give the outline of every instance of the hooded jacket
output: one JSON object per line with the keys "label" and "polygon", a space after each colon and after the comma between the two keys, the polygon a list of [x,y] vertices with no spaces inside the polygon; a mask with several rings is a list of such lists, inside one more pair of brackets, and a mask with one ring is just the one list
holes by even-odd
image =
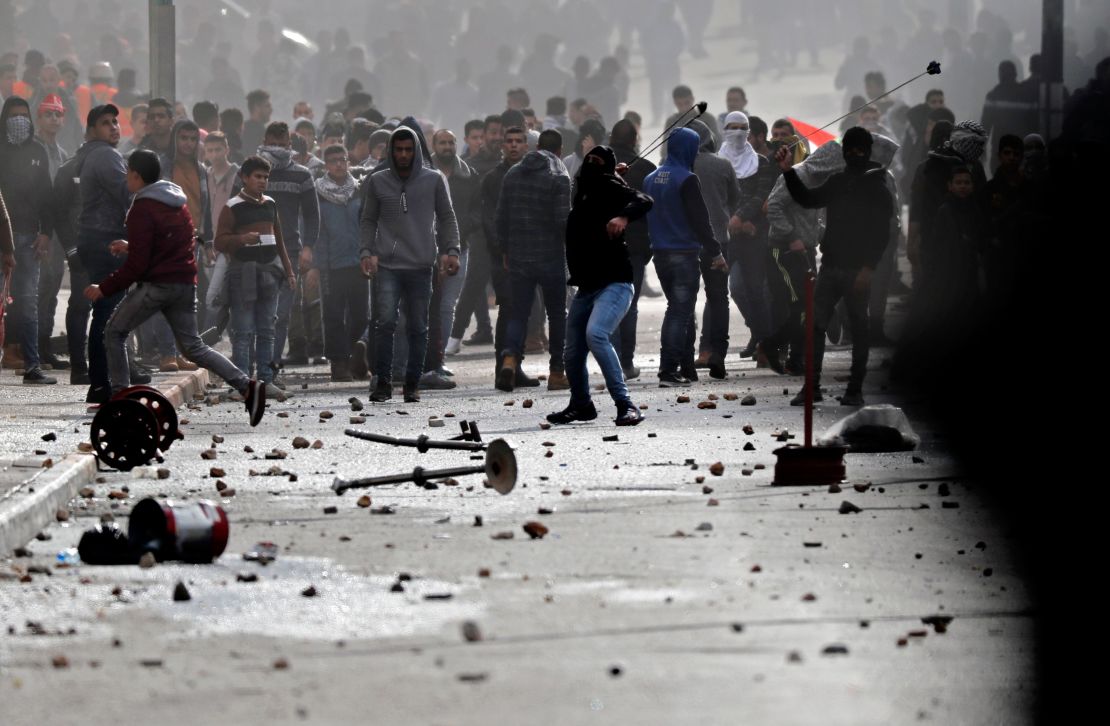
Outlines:
{"label": "hooded jacket", "polygon": [[[770,241],[776,246],[786,249],[793,240],[801,240],[809,249],[816,249],[823,232],[823,224],[818,210],[804,207],[791,196],[784,178],[779,176],[767,200],[767,216],[770,227],[769,232]],[[793,169],[800,180],[807,188],[818,188],[834,174],[843,170],[845,166],[842,150],[838,142],[828,141]]]}
{"label": "hooded jacket", "polygon": [[527,152],[522,160],[505,174],[497,207],[495,222],[498,245],[511,263],[547,263],[565,267],[565,241],[567,220],[570,210],[570,177],[562,161],[552,153],[544,151]]}
{"label": "hooded jacket", "polygon": [[700,145],[693,166],[693,170],[700,182],[703,199],[707,208],[714,236],[719,241],[728,241],[728,223],[731,216],[737,211],[741,201],[741,190],[733,166],[728,160],[717,154],[717,144],[709,128],[699,120],[694,120],[689,125],[699,136]]}
{"label": "hooded jacket", "polygon": [[260,154],[271,163],[271,170],[266,192],[276,202],[285,246],[290,257],[296,257],[303,247],[315,247],[319,234],[319,206],[313,175],[307,168],[294,162],[291,149],[273,150],[269,147],[260,147]]}
{"label": "hooded jacket", "polygon": [[[613,144],[611,148],[615,155],[617,162],[629,165],[623,178],[628,185],[637,190],[642,190],[645,177],[657,168],[655,164],[646,158],[637,161],[637,152],[630,146],[624,146]],[[625,239],[629,253],[646,261],[651,257],[651,245],[646,215],[636,220],[631,220],[625,231]]]}
{"label": "hooded jacket", "polygon": [[146,186],[137,193],[126,218],[128,253],[124,264],[100,283],[100,290],[108,298],[126,289],[136,282],[172,284],[196,284],[195,241],[195,228],[187,207],[187,197],[179,187],[170,181],[160,180]]}
{"label": "hooded jacket", "polygon": [[13,105],[27,105],[23,99],[14,96],[6,99],[0,112],[0,190],[5,198],[13,234],[51,234],[53,230],[53,211],[51,203],[51,180],[48,155],[44,146],[34,138],[34,126],[30,118],[30,131],[27,139],[21,144],[13,145],[8,142],[6,127]]}
{"label": "hooded jacket", "polygon": [[891,219],[895,212],[892,197],[886,185],[886,172],[877,162],[870,161],[862,168],[847,167],[842,171],[834,174],[820,186],[810,188],[801,182],[796,171],[792,169],[783,174],[786,186],[794,200],[806,208],[827,208],[827,221],[825,233],[820,245],[822,253],[822,266],[851,270],[866,267],[873,269],[877,266],[890,240]]}
{"label": "hooded jacket", "polygon": [[653,252],[678,252],[695,253],[700,250],[708,260],[721,255],[721,243],[715,236],[697,175],[692,170],[700,143],[697,132],[687,128],[679,128],[670,134],[668,156],[661,166],[645,178],[643,191],[654,200],[654,205],[647,216]]}
{"label": "hooded jacket", "polygon": [[[400,127],[392,133],[385,153],[389,163],[366,178],[365,197],[361,218],[362,243],[360,257],[378,257],[380,266],[390,269],[426,269],[435,264],[437,255],[460,255],[459,230],[446,179],[441,173],[425,166],[422,147],[415,133],[407,127]],[[392,166],[394,147],[400,137],[414,139],[414,158],[409,176],[403,179]]]}
{"label": "hooded jacket", "polygon": [[578,286],[580,292],[593,292],[614,283],[633,283],[633,272],[624,234],[612,239],[607,232],[607,222],[616,217],[626,217],[631,223],[647,214],[653,203],[650,197],[630,186],[616,174],[616,156],[610,148],[599,145],[587,153],[586,158],[597,156],[605,160],[604,166],[584,161],[580,171],[574,203],[567,222],[566,233],[566,255],[570,276],[569,284]]}
{"label": "hooded jacket", "polygon": [[53,216],[56,235],[72,265],[74,260],[80,263],[76,256],[78,220],[82,209],[79,180],[76,174],[78,158],[74,156],[63,163],[55,175],[51,203],[53,207]]}
{"label": "hooded jacket", "polygon": [[[194,158],[192,162],[196,169],[199,185],[200,196],[197,200],[200,204],[202,225],[199,230],[204,241],[211,241],[214,237],[214,230],[212,226],[212,217],[210,205],[209,183],[207,169],[199,160]],[[162,176],[163,180],[174,181],[178,136],[188,121],[177,121],[173,128],[170,147],[163,160]]]}

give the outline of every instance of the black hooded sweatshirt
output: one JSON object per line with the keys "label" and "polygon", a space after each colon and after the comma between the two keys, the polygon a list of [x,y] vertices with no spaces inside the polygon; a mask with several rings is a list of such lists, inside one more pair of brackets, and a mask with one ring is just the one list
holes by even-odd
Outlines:
{"label": "black hooded sweatshirt", "polygon": [[[644,217],[654,204],[651,197],[631,187],[616,174],[616,156],[610,147],[597,146],[587,153],[579,173],[577,189],[566,227],[566,254],[570,277],[569,284],[578,286],[580,292],[594,292],[614,283],[633,283],[633,272],[624,234],[611,239],[606,227],[610,219],[625,216],[630,222]],[[589,160],[594,156],[604,159],[604,164],[599,165]]]}
{"label": "black hooded sweatshirt", "polygon": [[34,138],[34,127],[32,122],[28,139],[21,144],[13,145],[8,142],[6,127],[13,106],[20,105],[30,108],[22,98],[13,96],[6,99],[0,112],[0,189],[5,199],[13,234],[53,234],[52,180],[50,176],[48,155],[44,146]]}

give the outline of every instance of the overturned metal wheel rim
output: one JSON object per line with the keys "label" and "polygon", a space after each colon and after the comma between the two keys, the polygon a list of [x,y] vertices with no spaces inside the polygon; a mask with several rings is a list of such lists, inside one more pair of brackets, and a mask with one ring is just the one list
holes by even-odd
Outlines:
{"label": "overturned metal wheel rim", "polygon": [[514,489],[518,475],[517,462],[514,449],[510,443],[503,439],[495,439],[488,443],[485,459],[485,475],[490,486],[500,494],[505,495]]}
{"label": "overturned metal wheel rim", "polygon": [[103,465],[122,471],[127,471],[150,462],[156,456],[159,441],[158,422],[154,413],[140,401],[125,398],[111,400],[101,405],[91,424],[90,439],[95,456]]}

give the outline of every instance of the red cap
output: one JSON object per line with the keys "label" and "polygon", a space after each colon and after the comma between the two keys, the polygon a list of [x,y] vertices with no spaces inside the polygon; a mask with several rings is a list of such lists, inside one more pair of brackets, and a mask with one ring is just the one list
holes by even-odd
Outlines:
{"label": "red cap", "polygon": [[65,110],[61,97],[56,94],[50,94],[43,99],[39,105],[38,109],[38,113],[42,113],[48,111],[53,111],[64,114]]}

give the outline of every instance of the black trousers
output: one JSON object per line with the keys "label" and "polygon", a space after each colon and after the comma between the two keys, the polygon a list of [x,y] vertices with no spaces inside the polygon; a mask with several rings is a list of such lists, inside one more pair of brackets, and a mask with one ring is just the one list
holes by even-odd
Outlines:
{"label": "black trousers", "polygon": [[858,294],[853,288],[860,269],[834,268],[824,264],[818,274],[814,299],[814,322],[815,330],[814,355],[815,383],[819,385],[825,346],[826,330],[837,305],[842,299],[845,303],[852,339],[852,358],[848,387],[848,391],[861,391],[869,355],[869,290]]}
{"label": "black trousers", "polygon": [[477,332],[491,331],[491,322],[487,297],[487,286],[491,280],[491,261],[484,242],[479,238],[471,240],[471,244],[464,285],[456,306],[455,316],[451,332],[451,338],[463,338],[472,314],[475,320]]}
{"label": "black trousers", "polygon": [[324,346],[326,356],[333,362],[345,362],[350,358],[352,344],[359,339],[367,328],[369,307],[369,282],[358,266],[321,271]]}

